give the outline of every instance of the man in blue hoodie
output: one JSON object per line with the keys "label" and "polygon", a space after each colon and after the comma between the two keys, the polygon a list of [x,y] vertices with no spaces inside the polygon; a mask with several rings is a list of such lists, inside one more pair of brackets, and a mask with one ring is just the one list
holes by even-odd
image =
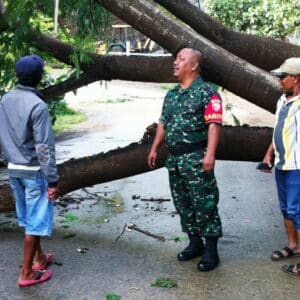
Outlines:
{"label": "man in blue hoodie", "polygon": [[16,89],[4,95],[0,103],[0,118],[1,122],[0,133],[0,153],[8,165],[9,182],[13,192],[19,225],[25,228],[23,265],[18,281],[19,286],[28,286],[48,280],[51,276],[51,270],[45,270],[47,265],[53,258],[52,254],[43,252],[40,241],[41,236],[51,236],[53,227],[53,213],[54,201],[59,195],[57,184],[59,178],[57,172],[55,154],[54,136],[51,125],[51,120],[47,106],[36,88],[43,76],[44,62],[42,58],[36,55],[29,55],[21,58],[16,62],[15,69],[19,84]]}

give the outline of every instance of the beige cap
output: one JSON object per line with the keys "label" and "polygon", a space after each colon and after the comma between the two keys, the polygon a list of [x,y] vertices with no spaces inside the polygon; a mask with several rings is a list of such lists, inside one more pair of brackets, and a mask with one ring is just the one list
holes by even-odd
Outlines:
{"label": "beige cap", "polygon": [[282,65],[277,69],[271,71],[271,74],[275,76],[280,77],[288,74],[291,75],[300,75],[300,57],[291,57],[293,58],[286,59]]}

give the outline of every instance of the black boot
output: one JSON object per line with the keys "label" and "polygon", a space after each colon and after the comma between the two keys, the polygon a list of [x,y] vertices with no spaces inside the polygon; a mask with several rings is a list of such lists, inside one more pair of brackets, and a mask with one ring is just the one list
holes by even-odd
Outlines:
{"label": "black boot", "polygon": [[212,270],[218,266],[219,262],[219,258],[217,250],[217,246],[218,238],[216,237],[207,237],[203,253],[203,255],[199,263],[198,262],[198,267],[199,271],[204,272]]}
{"label": "black boot", "polygon": [[203,247],[204,247],[202,239],[197,235],[189,235],[189,243],[188,247],[178,254],[177,257],[179,261],[187,261],[199,256],[201,256],[203,252]]}

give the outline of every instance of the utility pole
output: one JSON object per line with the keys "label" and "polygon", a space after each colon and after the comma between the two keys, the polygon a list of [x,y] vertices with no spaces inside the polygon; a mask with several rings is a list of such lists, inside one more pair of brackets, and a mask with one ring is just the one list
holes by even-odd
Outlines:
{"label": "utility pole", "polygon": [[58,30],[58,16],[59,4],[59,0],[54,0],[54,33],[57,34]]}

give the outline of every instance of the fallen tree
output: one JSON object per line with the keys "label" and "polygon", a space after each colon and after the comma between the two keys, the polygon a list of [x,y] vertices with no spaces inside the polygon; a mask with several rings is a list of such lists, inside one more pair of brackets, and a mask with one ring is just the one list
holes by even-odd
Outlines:
{"label": "fallen tree", "polygon": [[[249,64],[228,52],[206,40],[186,29],[186,39],[191,41],[191,43],[196,43],[203,40],[203,48],[205,45],[205,50],[201,47],[202,51],[209,54],[204,63],[202,74],[205,79],[214,82],[257,105],[274,113],[276,102],[281,92],[277,82],[273,77],[259,69]],[[90,58],[92,62],[81,65],[83,72],[78,79],[74,78],[61,83],[59,85],[50,87],[42,91],[46,99],[50,99],[54,96],[61,94],[98,80],[107,80],[118,79],[149,82],[175,82],[172,73],[172,57],[122,56],[102,56],[92,53],[86,53]],[[32,31],[29,40],[40,50],[46,52],[61,61],[71,66],[72,64],[70,57],[74,50],[71,46],[51,37]],[[166,45],[173,45],[178,38],[175,34],[166,41]],[[182,44],[181,37],[179,43],[174,49]],[[168,30],[177,30],[179,25],[175,24],[176,28]],[[161,30],[157,29],[157,34],[161,34]],[[161,22],[164,22],[164,15]],[[151,26],[148,23],[144,25]],[[223,59],[217,59],[218,56]],[[150,14],[149,18],[153,16]]]}
{"label": "fallen tree", "polygon": [[[198,47],[205,53],[205,57],[202,73],[205,79],[214,82],[257,105],[274,113],[275,103],[280,93],[280,89],[276,80],[270,75],[240,59],[197,34],[189,28],[178,22],[165,16],[152,6],[144,1],[138,1],[117,1],[119,6],[113,5],[114,1],[98,1],[115,13],[119,13],[120,17],[159,43],[171,52],[184,45]],[[56,86],[51,87],[44,92],[47,99],[87,84],[97,80],[109,80],[114,79],[165,82],[174,81],[171,74],[172,58],[168,57],[161,58],[114,56],[101,56],[94,53],[86,53],[92,61],[79,65],[83,71],[79,79],[71,79]],[[29,30],[26,37],[28,43],[41,51],[46,52],[50,55],[67,64],[72,65],[71,56],[76,49],[71,45],[63,43],[58,40],[43,34],[35,30]]]}
{"label": "fallen tree", "polygon": [[208,75],[207,79],[216,83],[255,104],[272,112],[275,112],[275,101],[279,98],[280,92],[277,80],[269,74],[234,55],[201,36],[188,27],[167,16],[148,2],[143,0],[126,0],[122,1],[114,0],[98,0],[98,3],[109,10],[117,16],[152,39],[172,53],[174,53],[182,47],[189,46],[201,50],[204,54],[204,59],[203,70]]}
{"label": "fallen tree", "polygon": [[[60,176],[60,189],[63,194],[85,187],[127,177],[146,172],[151,171],[147,165],[147,157],[155,131],[155,126],[151,125],[140,142],[130,144],[126,147],[78,159],[72,159],[63,163],[58,165],[58,169]],[[222,131],[221,142],[218,149],[217,158],[224,160],[257,161],[261,160],[271,140],[272,129],[266,127],[262,128],[258,127],[237,127],[225,126]],[[13,198],[8,183],[0,184],[0,211],[8,211],[14,209]],[[159,150],[157,168],[163,168],[167,154],[167,150],[163,145]]]}
{"label": "fallen tree", "polygon": [[174,1],[166,0],[154,0],[192,28],[201,35],[230,52],[256,66],[268,71],[276,68],[286,59],[290,57],[300,57],[300,47],[277,39],[248,34],[237,32],[228,28],[208,15],[189,1],[187,0]]}

